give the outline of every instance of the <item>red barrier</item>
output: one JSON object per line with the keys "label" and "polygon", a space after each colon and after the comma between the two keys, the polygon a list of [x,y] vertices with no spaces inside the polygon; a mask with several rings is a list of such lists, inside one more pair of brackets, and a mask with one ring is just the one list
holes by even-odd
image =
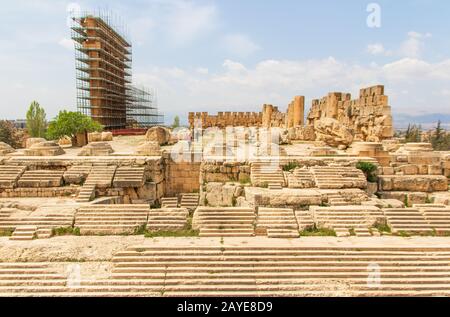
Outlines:
{"label": "red barrier", "polygon": [[115,136],[120,136],[139,135],[145,135],[147,131],[147,129],[143,128],[138,128],[134,129],[119,129],[113,130],[111,131],[114,137]]}

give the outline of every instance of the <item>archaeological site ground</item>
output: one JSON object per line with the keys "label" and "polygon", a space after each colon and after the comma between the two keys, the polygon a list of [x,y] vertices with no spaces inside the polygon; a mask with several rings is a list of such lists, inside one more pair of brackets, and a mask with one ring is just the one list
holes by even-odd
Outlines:
{"label": "archaeological site ground", "polygon": [[[224,111],[211,105],[208,112],[187,107],[175,117],[174,125],[164,124],[163,112],[171,110],[161,97],[159,108],[154,90],[134,85],[131,73],[131,42],[115,25],[108,15],[85,13],[70,18],[71,42],[74,46],[76,77],[76,111],[61,107],[57,117],[47,122],[44,111],[36,101],[31,104],[24,128],[4,119],[0,124],[0,180],[0,297],[351,297],[450,296],[450,133],[441,128],[440,120],[435,130],[425,131],[411,124],[406,131],[396,127],[396,118],[388,83],[378,82],[350,87],[342,93],[329,88],[319,95],[303,94],[301,85],[287,104],[276,104],[270,100],[247,111]],[[170,75],[182,77],[183,73],[173,71]],[[2,118],[8,116],[2,105]],[[218,90],[225,83],[217,81]],[[194,87],[198,82],[188,80]]]}
{"label": "archaeological site ground", "polygon": [[75,148],[64,139],[59,142],[29,138],[25,149],[15,150],[3,143],[0,164],[0,242],[0,296],[380,296],[449,295],[450,231],[449,152],[434,152],[429,143],[402,143],[393,136],[390,108],[382,86],[363,88],[358,99],[352,100],[350,94],[332,93],[315,102],[303,123],[303,97],[296,97],[285,114],[269,104],[259,113],[220,113],[216,116],[205,113],[190,113],[191,127],[171,130],[162,126],[150,128],[144,136],[113,136],[111,132],[96,132],[88,134],[88,145]]}

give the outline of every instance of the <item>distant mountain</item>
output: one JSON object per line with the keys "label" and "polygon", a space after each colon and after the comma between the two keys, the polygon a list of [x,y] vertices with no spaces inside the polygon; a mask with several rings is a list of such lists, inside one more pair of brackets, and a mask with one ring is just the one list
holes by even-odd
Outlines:
{"label": "distant mountain", "polygon": [[441,126],[446,129],[450,131],[450,114],[435,113],[431,114],[416,115],[412,115],[401,113],[394,113],[393,115],[394,125],[395,129],[404,129],[408,127],[408,124],[412,124],[421,125],[423,129],[429,129],[434,128],[439,120],[441,121]]}

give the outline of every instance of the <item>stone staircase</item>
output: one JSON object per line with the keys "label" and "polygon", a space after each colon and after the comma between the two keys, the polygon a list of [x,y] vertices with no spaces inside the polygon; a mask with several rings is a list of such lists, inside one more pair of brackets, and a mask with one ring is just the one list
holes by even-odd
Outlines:
{"label": "stone staircase", "polygon": [[92,169],[92,165],[74,165],[67,169],[63,176],[65,182],[69,184],[81,184],[86,180],[87,176],[91,173]]}
{"label": "stone staircase", "polygon": [[117,188],[132,187],[140,187],[144,185],[145,181],[144,175],[145,169],[144,167],[136,166],[124,166],[117,168],[114,178],[113,182],[113,186]]}
{"label": "stone staircase", "polygon": [[181,199],[180,206],[181,208],[185,208],[192,211],[193,210],[194,210],[198,207],[199,203],[199,194],[197,193],[185,193],[181,195]]}
{"label": "stone staircase", "polygon": [[72,227],[74,219],[73,215],[68,215],[56,213],[49,213],[41,216],[35,216],[33,215],[21,217],[10,217],[12,216],[4,217],[0,217],[0,230],[16,230],[20,227],[36,227],[37,238],[47,238],[51,236],[52,228]]}
{"label": "stone staircase", "polygon": [[62,274],[55,272],[48,263],[16,262],[9,262],[7,263],[0,263],[0,295],[1,297],[44,296],[55,291],[55,295],[62,294],[68,291],[67,286],[67,277]]}
{"label": "stone staircase", "polygon": [[199,235],[202,236],[214,237],[237,236],[243,237],[244,236],[253,236],[255,233],[254,226],[256,217],[255,212],[252,208],[230,207],[198,207],[194,213],[193,220],[193,228],[200,231]]}
{"label": "stone staircase", "polygon": [[80,203],[86,203],[94,199],[95,197],[96,184],[85,184],[79,189],[78,194],[76,201]]}
{"label": "stone staircase", "polygon": [[328,167],[321,166],[311,168],[311,172],[314,178],[315,183],[318,188],[323,189],[333,189],[354,188],[358,188],[363,189],[367,187],[367,182],[366,178],[364,174],[361,170],[351,167],[344,167],[338,166],[334,167],[326,166]]}
{"label": "stone staircase", "polygon": [[273,183],[268,183],[268,189],[273,190],[282,190],[282,184],[280,183],[276,183],[277,182]]}
{"label": "stone staircase", "polygon": [[251,181],[253,186],[262,186],[272,184],[279,184],[284,187],[285,182],[283,172],[279,164],[272,162],[257,161],[252,163],[251,164]]}
{"label": "stone staircase", "polygon": [[10,239],[11,240],[25,241],[32,240],[36,237],[37,231],[37,227],[35,226],[17,226],[11,236]]}
{"label": "stone staircase", "polygon": [[433,204],[425,204],[421,205],[416,203],[412,208],[417,208],[423,215],[426,222],[438,233],[446,233],[450,232],[450,206]]}
{"label": "stone staircase", "polygon": [[18,187],[36,188],[37,187],[59,187],[63,185],[63,179],[64,171],[54,170],[32,170],[28,171],[25,171],[22,175],[18,181]]}
{"label": "stone staircase", "polygon": [[385,215],[388,223],[391,228],[393,233],[405,232],[411,234],[432,232],[432,228],[425,218],[423,214],[416,208],[389,208],[387,209],[382,209]]}
{"label": "stone staircase", "polygon": [[112,183],[117,167],[115,166],[108,166],[103,164],[101,165],[94,165],[83,186],[80,188],[77,199],[77,202],[84,203],[88,202],[94,199],[96,190],[97,187],[106,188],[111,187]]}
{"label": "stone staircase", "polygon": [[290,188],[314,188],[315,184],[313,176],[309,169],[303,168],[295,168],[292,173],[288,172],[285,172],[285,178],[287,181],[289,189]]}
{"label": "stone staircase", "polygon": [[178,208],[178,198],[176,197],[164,197],[162,198],[161,199],[161,207],[164,208]]}
{"label": "stone staircase", "polygon": [[265,234],[270,238],[299,238],[299,231],[297,221],[294,215],[293,209],[273,208],[267,208],[259,207],[258,212],[256,224],[256,233],[261,234],[259,233]]}
{"label": "stone staircase", "polygon": [[97,235],[112,234],[129,234],[134,232],[139,227],[146,224],[150,210],[149,206],[145,204],[141,205],[135,204],[130,205],[122,204],[120,205],[92,205],[79,208],[76,213],[74,227],[80,228],[80,233],[86,235],[92,234]]}
{"label": "stone staircase", "polygon": [[345,197],[338,193],[334,193],[336,194],[328,194],[327,196],[328,200],[328,204],[331,206],[344,206],[349,205],[349,203],[345,198]]}
{"label": "stone staircase", "polygon": [[295,247],[280,247],[276,248],[256,246],[189,247],[168,247],[136,246],[115,254],[111,280],[105,283],[116,292],[120,292],[127,286],[127,292],[145,292],[149,295],[157,293],[166,296],[306,296],[333,296],[337,294],[349,296],[429,296],[450,294],[450,249],[395,248],[387,248]]}
{"label": "stone staircase", "polygon": [[371,236],[369,229],[371,227],[379,220],[383,220],[384,218],[382,211],[378,208],[374,206],[359,206],[341,206],[323,207],[311,206],[310,211],[313,217],[314,222],[318,228],[324,227],[334,229],[337,236],[349,236],[352,232],[357,236]]}
{"label": "stone staircase", "polygon": [[24,172],[25,172],[26,168],[25,166],[4,165],[0,165],[0,187],[1,189],[10,188],[14,188],[17,186],[17,182]]}
{"label": "stone staircase", "polygon": [[112,260],[112,270],[109,278],[89,279],[82,278],[71,285],[70,271],[66,275],[59,273],[47,263],[0,263],[0,296],[39,296],[52,297],[56,296],[99,297],[124,296],[128,297],[147,296],[208,297],[307,296],[450,296],[450,247],[376,247],[358,246],[352,247],[330,246],[317,247],[313,246],[266,246],[256,245],[234,246],[225,245],[211,246],[164,246],[136,245],[116,253]]}
{"label": "stone staircase", "polygon": [[112,165],[98,164],[94,164],[91,172],[86,180],[85,185],[95,185],[96,187],[105,188],[112,187],[112,183],[117,167],[118,166]]}
{"label": "stone staircase", "polygon": [[185,208],[165,208],[161,209],[151,209],[148,216],[147,229],[151,231],[174,231],[186,229],[188,223],[189,211]]}
{"label": "stone staircase", "polygon": [[313,218],[309,210],[295,210],[295,212],[294,212],[297,222],[299,229],[300,230],[304,230],[315,226],[315,223]]}

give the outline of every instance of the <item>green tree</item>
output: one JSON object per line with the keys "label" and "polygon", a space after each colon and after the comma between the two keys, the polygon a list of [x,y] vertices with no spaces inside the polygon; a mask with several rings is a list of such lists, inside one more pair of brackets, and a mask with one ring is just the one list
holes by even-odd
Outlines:
{"label": "green tree", "polygon": [[27,112],[26,117],[26,123],[28,134],[32,137],[44,137],[46,128],[46,114],[44,109],[40,107],[39,102],[33,101],[30,106]]}
{"label": "green tree", "polygon": [[16,130],[14,126],[11,122],[5,120],[1,120],[0,123],[0,142],[2,142],[6,143],[15,148],[19,147],[19,143],[16,137]]}
{"label": "green tree", "polygon": [[80,133],[102,131],[104,127],[99,123],[95,121],[90,117],[85,115],[78,112],[60,111],[57,117],[52,121],[49,124],[47,132],[47,137],[54,140],[66,136],[71,138],[73,144],[76,144],[76,136]]}
{"label": "green tree", "polygon": [[447,133],[441,126],[441,121],[439,120],[436,127],[434,132],[431,137],[431,142],[434,150],[442,151],[446,151],[450,150],[450,134]]}
{"label": "green tree", "polygon": [[405,134],[405,142],[408,143],[420,142],[421,138],[421,127],[420,125],[418,126],[414,124],[413,125],[409,124]]}
{"label": "green tree", "polygon": [[172,128],[176,128],[180,127],[180,119],[178,115],[174,117],[174,122],[173,120]]}

